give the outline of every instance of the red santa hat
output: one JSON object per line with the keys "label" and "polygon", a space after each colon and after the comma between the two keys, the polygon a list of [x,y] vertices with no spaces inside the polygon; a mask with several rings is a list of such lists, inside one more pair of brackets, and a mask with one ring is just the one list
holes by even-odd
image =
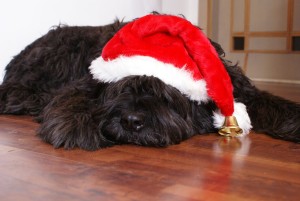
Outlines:
{"label": "red santa hat", "polygon": [[[102,55],[93,61],[89,69],[94,78],[102,82],[115,82],[127,76],[134,75],[144,75],[157,77],[164,82],[176,88],[192,100],[196,101],[200,104],[213,99],[220,111],[214,111],[214,123],[216,127],[221,128],[224,122],[225,117],[230,117],[234,115],[237,119],[244,134],[247,134],[251,128],[250,120],[245,107],[242,103],[235,103],[233,96],[233,88],[231,80],[216,51],[208,39],[201,30],[193,25],[188,21],[180,17],[167,15],[148,15],[131,22],[126,25],[114,35],[114,36],[103,48]],[[229,124],[233,124],[230,119]]]}

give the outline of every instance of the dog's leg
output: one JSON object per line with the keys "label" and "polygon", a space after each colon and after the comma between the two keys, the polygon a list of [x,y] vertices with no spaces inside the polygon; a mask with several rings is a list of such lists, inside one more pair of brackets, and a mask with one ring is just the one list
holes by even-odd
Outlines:
{"label": "dog's leg", "polygon": [[259,132],[263,132],[268,134],[274,137],[282,139],[296,142],[300,142],[300,105],[297,104],[279,97],[274,96],[266,92],[259,91],[256,96],[251,99],[253,100],[247,104],[249,112],[252,122],[254,129]]}
{"label": "dog's leg", "polygon": [[300,142],[300,105],[284,99],[263,91],[258,90],[242,72],[238,67],[234,66],[228,66],[227,69],[231,77],[233,83],[234,89],[234,96],[237,102],[243,102],[247,106],[247,110],[249,114],[253,126],[253,130],[257,132],[262,132],[270,135],[274,137],[289,141]]}
{"label": "dog's leg", "polygon": [[41,122],[41,126],[38,130],[38,135],[45,141],[51,144],[56,148],[63,147],[66,149],[71,149],[77,147],[88,150],[94,150],[113,145],[113,143],[108,140],[103,136],[99,127],[99,120],[96,112],[94,112],[98,105],[101,101],[97,99],[102,88],[96,86],[97,84],[90,80],[80,80],[76,83],[72,83],[64,88],[59,93],[45,108],[39,118]]}

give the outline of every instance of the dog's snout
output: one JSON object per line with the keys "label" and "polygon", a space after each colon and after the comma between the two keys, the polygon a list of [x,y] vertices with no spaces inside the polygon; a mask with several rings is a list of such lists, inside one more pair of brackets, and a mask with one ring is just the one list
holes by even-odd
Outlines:
{"label": "dog's snout", "polygon": [[144,127],[144,123],[145,117],[143,114],[137,113],[126,113],[128,114],[123,114],[121,118],[121,124],[124,129],[132,131],[138,131]]}

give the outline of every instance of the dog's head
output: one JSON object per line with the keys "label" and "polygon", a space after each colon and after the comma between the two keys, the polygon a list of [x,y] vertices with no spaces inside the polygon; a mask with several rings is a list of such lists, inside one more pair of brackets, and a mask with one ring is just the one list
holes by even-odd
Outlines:
{"label": "dog's head", "polygon": [[99,128],[102,134],[107,140],[111,141],[115,144],[122,144],[127,143],[148,146],[165,146],[178,143],[191,136],[200,133],[206,133],[212,130],[211,107],[214,107],[211,103],[200,105],[191,101],[172,86],[167,85],[157,78],[145,76],[129,76],[107,86],[102,96],[103,105],[97,109]]}

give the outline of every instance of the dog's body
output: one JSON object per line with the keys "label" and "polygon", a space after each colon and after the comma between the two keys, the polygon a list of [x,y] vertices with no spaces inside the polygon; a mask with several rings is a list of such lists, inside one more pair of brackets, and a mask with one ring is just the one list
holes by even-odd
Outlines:
{"label": "dog's body", "polygon": [[[27,114],[36,116],[41,125],[37,134],[45,141],[50,143],[57,147],[71,148],[78,147],[89,150],[93,150],[113,145],[126,143],[149,146],[165,146],[178,143],[194,135],[214,132],[218,131],[213,125],[212,113],[218,108],[212,101],[200,104],[190,100],[176,89],[166,84],[157,78],[146,76],[128,76],[114,83],[104,83],[94,80],[88,68],[92,61],[101,54],[102,48],[117,31],[125,24],[118,21],[112,24],[98,27],[74,27],[62,26],[54,29],[27,47],[8,64],[4,81],[0,87],[0,114]],[[296,142],[300,142],[300,105],[256,89],[242,72],[240,68],[223,59],[224,52],[218,44],[211,41],[230,76],[234,87],[234,99],[245,104],[251,120],[254,131],[263,132],[277,138]]]}

